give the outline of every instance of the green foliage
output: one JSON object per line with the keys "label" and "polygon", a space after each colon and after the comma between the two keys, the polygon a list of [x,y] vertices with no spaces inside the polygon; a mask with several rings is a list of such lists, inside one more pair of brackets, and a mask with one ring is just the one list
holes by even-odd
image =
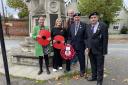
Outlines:
{"label": "green foliage", "polygon": [[16,9],[17,9],[21,12],[18,13],[18,15],[20,18],[24,18],[28,16],[28,13],[29,15],[28,9],[26,5],[23,1],[24,0],[7,0],[7,2],[9,6],[10,7]]}
{"label": "green foliage", "polygon": [[128,32],[128,28],[125,26],[124,25],[120,31],[121,34],[127,34]]}
{"label": "green foliage", "polygon": [[80,12],[84,15],[89,15],[91,13],[96,11],[100,13],[103,21],[105,21],[108,25],[114,21],[114,17],[116,16],[116,12],[119,11],[122,6],[122,2],[123,4],[122,0],[79,0],[78,4],[78,8]]}

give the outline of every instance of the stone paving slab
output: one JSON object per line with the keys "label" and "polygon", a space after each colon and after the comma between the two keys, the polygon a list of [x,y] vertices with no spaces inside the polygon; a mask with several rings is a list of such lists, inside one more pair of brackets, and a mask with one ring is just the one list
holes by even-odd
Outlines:
{"label": "stone paving slab", "polygon": [[[105,63],[106,61],[105,67],[110,74],[108,74],[108,77],[104,78],[104,84],[102,85],[128,85],[128,83],[123,81],[125,80],[123,79],[128,79],[128,72],[127,74],[128,68],[128,61],[127,63],[128,57],[128,42],[126,41],[124,42],[122,43],[124,44],[115,44],[115,43],[110,45],[109,46],[109,53],[107,57],[106,55],[106,59]],[[63,74],[64,76],[63,71],[61,71],[54,73],[52,71],[52,68],[50,68],[51,73],[52,72],[51,75],[47,75],[45,71],[45,69],[44,68],[44,73],[42,75],[38,76],[37,73],[39,69],[38,67],[32,66],[34,67],[29,66],[25,66],[21,65],[10,64],[9,58],[8,57],[9,64],[10,74],[16,76],[18,75],[20,77],[24,77],[26,78],[27,75],[27,78],[39,80],[43,80],[43,79],[45,80],[51,78],[49,79],[54,78],[57,76],[62,76]],[[83,77],[82,79],[76,80],[68,80],[69,84],[66,84],[69,85],[96,85],[96,82],[90,82],[86,81]],[[24,80],[19,79],[19,82],[17,79],[16,77],[16,79],[12,79],[12,85],[36,85],[38,84],[33,84],[33,82],[32,82],[28,84],[27,82],[27,84],[24,82],[28,80],[26,79],[23,78]],[[3,60],[0,54],[0,72],[3,73],[4,73],[3,62]],[[44,84],[43,85],[57,85],[58,81],[49,81],[52,83],[48,83]],[[61,85],[66,85],[65,83],[65,80],[61,80],[63,81],[59,81],[63,84]],[[5,84],[0,82],[0,85],[7,85]],[[7,45],[13,44],[15,43],[13,43],[8,42],[10,43],[8,44],[7,42]],[[7,48],[13,47],[15,46],[7,46]],[[77,68],[74,68],[78,70],[79,69],[79,65]],[[5,77],[1,80],[4,81],[5,81]],[[116,40],[116,43],[117,43],[120,41]],[[117,80],[112,80],[114,78]],[[15,45],[17,43],[16,41]],[[19,83],[23,82],[22,83],[22,84]],[[42,85],[42,84],[40,84],[38,85]],[[28,82],[30,82],[29,80]]]}
{"label": "stone paving slab", "polygon": [[[51,73],[49,76],[46,72],[46,70],[44,67],[43,73],[40,75],[37,74],[39,70],[39,67],[33,66],[29,66],[17,65],[13,65],[9,67],[9,68],[10,75],[17,77],[30,78],[30,79],[43,80],[47,80],[62,76],[64,75],[64,70],[58,70],[57,72],[53,72],[51,66],[50,69]],[[4,69],[2,66],[0,69],[0,73],[3,73],[4,75]],[[71,72],[76,71],[78,71],[79,66],[75,68],[72,68],[73,71]]]}

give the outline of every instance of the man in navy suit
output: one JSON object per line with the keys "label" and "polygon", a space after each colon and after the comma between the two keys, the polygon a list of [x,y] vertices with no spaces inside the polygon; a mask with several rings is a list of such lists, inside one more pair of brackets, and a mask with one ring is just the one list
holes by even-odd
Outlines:
{"label": "man in navy suit", "polygon": [[[85,72],[85,54],[84,56],[85,52],[85,48],[86,48],[85,42],[87,38],[86,29],[86,24],[80,21],[80,13],[75,13],[74,16],[74,23],[72,24],[70,30],[69,28],[68,42],[69,43],[72,45],[75,50],[76,54],[75,56],[77,56],[79,61],[80,67],[80,76],[83,77]],[[69,64],[67,68],[70,68],[70,66]]]}
{"label": "man in navy suit", "polygon": [[90,23],[87,27],[88,40],[86,41],[88,41],[87,45],[87,49],[89,53],[89,55],[91,66],[92,74],[90,78],[89,76],[87,80],[89,81],[93,81],[97,80],[97,85],[102,85],[103,80],[104,64],[104,57],[107,53],[108,43],[108,26],[104,23],[100,21],[99,20],[99,13],[95,12],[94,12],[90,14],[89,17]]}

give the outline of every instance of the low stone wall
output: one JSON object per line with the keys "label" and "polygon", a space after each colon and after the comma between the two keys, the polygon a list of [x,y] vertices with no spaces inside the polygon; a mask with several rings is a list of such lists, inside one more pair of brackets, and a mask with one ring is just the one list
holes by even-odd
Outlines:
{"label": "low stone wall", "polygon": [[25,36],[29,35],[29,24],[28,19],[10,19],[6,22],[8,23],[12,26],[5,25],[4,21],[2,21],[3,27],[3,31],[4,35],[17,36]]}
{"label": "low stone wall", "polygon": [[117,40],[117,39],[119,40],[122,39],[120,40],[124,39],[128,40],[128,34],[118,34],[116,35],[109,35],[109,40]]}
{"label": "low stone wall", "polygon": [[125,43],[123,44],[128,43],[128,34],[119,34],[121,35],[117,34],[119,35],[109,35],[109,43],[115,43],[113,44],[118,43]]}

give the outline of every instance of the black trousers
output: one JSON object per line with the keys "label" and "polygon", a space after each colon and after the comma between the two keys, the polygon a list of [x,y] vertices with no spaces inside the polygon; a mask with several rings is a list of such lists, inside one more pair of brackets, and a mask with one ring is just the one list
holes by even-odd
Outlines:
{"label": "black trousers", "polygon": [[76,50],[76,55],[78,58],[80,66],[80,71],[81,73],[85,73],[85,54],[84,50]]}
{"label": "black trousers", "polygon": [[53,48],[54,52],[53,61],[53,67],[54,69],[58,69],[58,67],[62,67],[63,58],[62,60],[60,53],[60,49]]}
{"label": "black trousers", "polygon": [[[75,56],[77,56],[79,61],[80,67],[80,71],[81,73],[85,73],[85,56],[84,51],[76,50],[76,52]],[[70,70],[70,66],[71,62],[72,61],[68,60],[66,62],[66,70],[69,71]]]}
{"label": "black trousers", "polygon": [[91,50],[90,51],[89,56],[91,65],[92,75],[93,78],[97,78],[97,81],[103,81],[104,65],[104,56],[99,54],[97,55],[98,54],[93,54]]}
{"label": "black trousers", "polygon": [[66,71],[70,71],[71,69],[70,70],[71,61],[70,60],[66,60]]}
{"label": "black trousers", "polygon": [[[46,69],[48,69],[49,64],[49,60],[48,55],[44,55],[45,65],[46,65]],[[43,69],[42,70],[43,65],[43,56],[39,56],[39,65],[41,72]]]}

